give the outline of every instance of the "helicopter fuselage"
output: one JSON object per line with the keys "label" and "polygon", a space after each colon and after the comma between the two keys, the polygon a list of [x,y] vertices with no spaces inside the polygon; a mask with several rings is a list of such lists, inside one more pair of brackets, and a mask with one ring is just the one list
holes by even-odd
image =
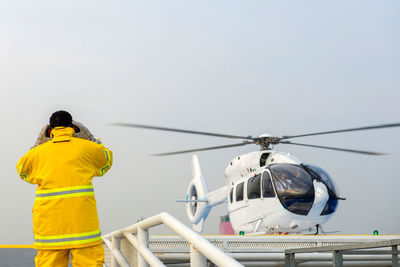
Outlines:
{"label": "helicopter fuselage", "polygon": [[192,156],[192,167],[193,177],[188,186],[186,199],[177,201],[186,203],[187,209],[187,215],[195,230],[201,232],[203,228],[204,222],[213,206],[227,202],[230,220],[236,233],[243,232],[277,233],[281,232],[296,233],[312,232],[313,228],[318,232],[318,227],[329,219],[336,211],[339,199],[337,189],[329,175],[319,167],[305,164],[289,154],[272,150],[273,146],[280,144],[292,145],[367,155],[380,156],[386,153],[300,143],[291,141],[291,139],[312,136],[378,129],[400,127],[400,123],[393,123],[335,130],[292,135],[275,136],[268,134],[262,134],[256,137],[180,129],[148,125],[128,123],[115,123],[116,126],[130,127],[200,135],[243,140],[237,143],[154,154],[156,156],[164,156],[227,148],[238,147],[253,144],[259,146],[261,150],[236,157],[229,164],[225,171],[226,185],[214,191],[210,192],[201,171],[197,155]]}
{"label": "helicopter fuselage", "polygon": [[253,152],[239,156],[231,161],[225,171],[229,194],[227,198],[229,215],[232,226],[236,233],[242,232],[247,233],[296,233],[315,232],[317,225],[321,225],[331,218],[337,207],[337,191],[333,182],[327,173],[318,167],[305,165],[289,154],[271,150]]}

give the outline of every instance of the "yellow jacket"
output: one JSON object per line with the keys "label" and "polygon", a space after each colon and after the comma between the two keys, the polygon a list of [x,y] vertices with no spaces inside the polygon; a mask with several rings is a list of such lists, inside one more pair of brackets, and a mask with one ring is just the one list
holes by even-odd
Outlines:
{"label": "yellow jacket", "polygon": [[109,170],[112,164],[112,152],[102,145],[86,140],[72,137],[74,130],[69,127],[56,127],[51,132],[52,140],[36,147],[27,152],[19,161],[16,166],[20,177],[26,182],[38,185],[33,210],[33,220],[34,244],[37,249],[64,249],[91,246],[102,242],[92,181],[94,176],[102,176]]}

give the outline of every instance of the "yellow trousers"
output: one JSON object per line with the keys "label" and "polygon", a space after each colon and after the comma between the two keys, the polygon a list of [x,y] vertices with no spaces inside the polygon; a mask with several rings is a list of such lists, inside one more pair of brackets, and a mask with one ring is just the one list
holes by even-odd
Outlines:
{"label": "yellow trousers", "polygon": [[81,248],[68,249],[58,250],[38,250],[37,256],[35,258],[35,263],[36,267],[68,267],[69,257],[71,253],[71,262],[73,267],[103,267],[104,259],[104,253],[103,244],[98,245]]}

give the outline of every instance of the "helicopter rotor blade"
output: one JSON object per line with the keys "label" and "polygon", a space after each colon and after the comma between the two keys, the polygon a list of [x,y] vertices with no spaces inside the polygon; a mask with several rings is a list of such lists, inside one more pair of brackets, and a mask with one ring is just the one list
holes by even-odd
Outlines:
{"label": "helicopter rotor blade", "polygon": [[298,143],[294,143],[289,141],[281,141],[280,144],[289,144],[301,146],[311,147],[325,149],[340,151],[345,152],[355,153],[367,155],[375,155],[373,156],[387,155],[386,153],[374,152],[369,151],[365,151],[350,149],[340,148],[323,146],[307,144]]}
{"label": "helicopter rotor blade", "polygon": [[253,142],[246,142],[246,141],[244,142],[235,144],[231,144],[227,145],[217,146],[201,148],[187,150],[170,152],[154,154],[150,155],[151,156],[163,156],[180,154],[193,152],[210,150],[221,149],[225,148],[242,146],[250,144],[253,144]]}
{"label": "helicopter rotor blade", "polygon": [[385,124],[369,126],[353,128],[338,130],[329,131],[321,132],[306,134],[297,135],[285,136],[281,137],[280,140],[287,139],[302,137],[309,136],[319,135],[328,134],[345,132],[356,131],[367,130],[384,128],[399,127],[400,125],[400,123],[393,123],[389,124]]}
{"label": "helicopter rotor blade", "polygon": [[197,131],[178,129],[155,126],[138,124],[128,123],[113,123],[109,125],[127,127],[140,128],[144,129],[148,129],[166,131],[178,132],[183,133],[194,134],[211,136],[227,138],[236,139],[244,139],[249,140],[249,139],[254,141],[258,138],[253,138],[250,136],[242,136],[223,134],[216,133]]}

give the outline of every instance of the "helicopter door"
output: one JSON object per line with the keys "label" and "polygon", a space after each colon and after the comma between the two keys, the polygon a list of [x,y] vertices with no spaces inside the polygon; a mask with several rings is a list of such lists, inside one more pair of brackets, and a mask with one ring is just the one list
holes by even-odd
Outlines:
{"label": "helicopter door", "polygon": [[244,199],[244,193],[243,195],[244,187],[244,182],[241,183],[236,186],[236,202],[243,201]]}
{"label": "helicopter door", "polygon": [[262,179],[262,194],[263,198],[275,198],[276,194],[272,183],[271,178],[269,171],[265,171],[263,174]]}
{"label": "helicopter door", "polygon": [[254,199],[258,199],[261,197],[261,193],[260,189],[261,189],[260,183],[261,179],[261,174],[259,174],[255,176],[250,178],[247,183],[247,199],[249,200]]}

